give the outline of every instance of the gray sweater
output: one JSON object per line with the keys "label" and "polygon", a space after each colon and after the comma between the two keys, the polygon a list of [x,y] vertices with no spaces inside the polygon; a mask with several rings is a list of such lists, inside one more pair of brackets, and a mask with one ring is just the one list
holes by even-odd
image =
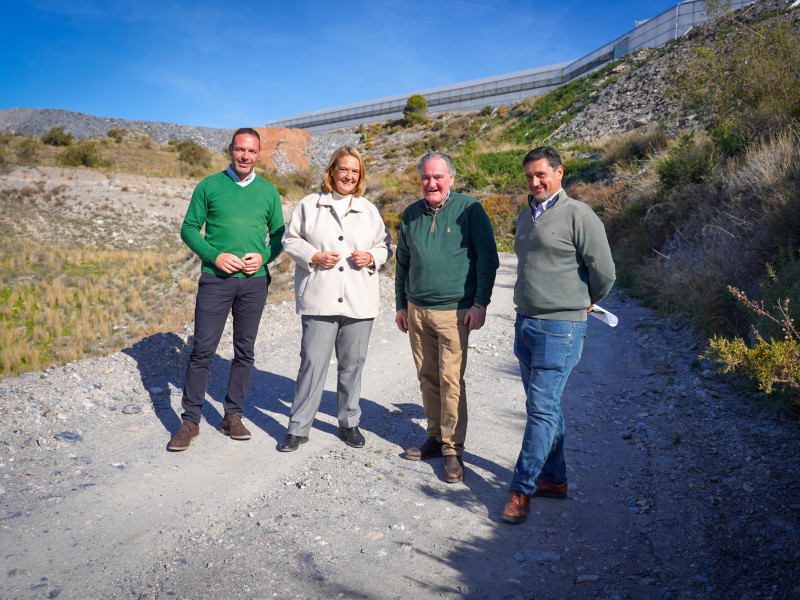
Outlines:
{"label": "gray sweater", "polygon": [[530,206],[518,216],[514,248],[518,259],[517,276],[514,297],[517,312],[530,317],[556,320],[575,321],[587,320],[587,307],[598,302],[608,294],[615,280],[615,268],[603,224],[587,204],[570,198],[562,189],[557,200],[547,208],[537,222],[533,222]]}

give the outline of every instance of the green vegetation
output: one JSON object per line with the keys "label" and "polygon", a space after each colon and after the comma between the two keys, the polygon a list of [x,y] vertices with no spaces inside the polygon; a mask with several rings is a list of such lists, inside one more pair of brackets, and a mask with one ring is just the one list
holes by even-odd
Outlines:
{"label": "green vegetation", "polygon": [[108,130],[107,135],[108,138],[113,139],[117,143],[122,143],[124,136],[124,130],[120,129],[113,128]]}
{"label": "green vegetation", "polygon": [[42,143],[52,146],[68,146],[73,142],[74,138],[73,134],[64,131],[64,125],[52,128],[44,134],[42,135],[41,139]]}
{"label": "green vegetation", "polygon": [[107,159],[103,159],[99,144],[93,140],[79,140],[77,143],[69,145],[61,151],[57,158],[59,164],[66,166],[84,166],[92,168],[99,167],[107,167],[111,166],[111,162]]}
{"label": "green vegetation", "polygon": [[170,145],[157,144],[146,134],[120,130],[110,130],[108,138],[97,140],[80,140],[65,146],[53,146],[45,144],[35,137],[24,137],[11,133],[0,134],[0,158],[8,165],[81,166],[103,171],[113,170],[119,172],[161,177],[181,177],[198,179],[224,168],[229,162],[227,155],[212,153],[193,142],[175,142]]}
{"label": "green vegetation", "polygon": [[189,140],[177,141],[179,140],[170,140],[168,144],[171,147],[178,153],[180,160],[188,165],[200,167],[207,170],[210,166],[212,161],[212,155],[210,151],[196,142]]}
{"label": "green vegetation", "polygon": [[[147,250],[137,251],[113,250],[91,247],[66,247],[56,243],[44,244],[20,236],[2,235],[0,239],[0,324],[0,379],[54,363],[62,363],[88,356],[98,356],[123,348],[143,336],[172,327],[178,327],[191,320],[194,280],[186,276],[187,252],[175,245],[160,251]],[[0,227],[7,232],[6,225],[21,208],[15,200],[5,197],[0,210]]]}
{"label": "green vegetation", "polygon": [[621,283],[651,306],[685,315],[711,339],[707,356],[718,361],[723,371],[748,376],[776,405],[800,415],[800,341],[793,321],[800,316],[800,192],[800,98],[800,72],[795,68],[800,61],[800,23],[789,15],[776,15],[709,39],[706,46],[697,49],[695,59],[678,74],[679,91],[686,98],[689,109],[701,112],[708,124],[708,134],[685,133],[665,146],[661,140],[647,143],[644,150],[631,151],[633,138],[608,142],[603,162],[626,179],[618,178],[611,195],[601,201],[601,213],[611,238]]}
{"label": "green vegetation", "polygon": [[562,125],[571,120],[589,103],[592,93],[616,80],[613,70],[617,63],[615,62],[584,76],[569,82],[546,94],[521,102],[514,110],[520,117],[516,124],[509,128],[505,134],[505,139],[514,143],[525,144],[531,147],[539,145]]}
{"label": "green vegetation", "polygon": [[426,99],[421,95],[415,94],[410,96],[403,110],[405,124],[408,126],[414,125],[425,121],[428,108],[428,104]]}

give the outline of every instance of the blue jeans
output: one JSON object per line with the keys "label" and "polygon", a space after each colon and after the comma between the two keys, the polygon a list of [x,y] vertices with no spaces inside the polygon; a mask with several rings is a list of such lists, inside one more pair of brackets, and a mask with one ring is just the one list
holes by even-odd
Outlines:
{"label": "blue jeans", "polygon": [[566,480],[566,466],[564,458],[564,421],[561,406],[561,396],[570,372],[580,359],[586,332],[586,322],[535,319],[518,314],[515,325],[514,351],[519,363],[522,380],[527,396],[526,407],[527,417],[522,446],[514,471],[510,491],[520,491],[529,496],[536,491],[537,477],[558,485]]}

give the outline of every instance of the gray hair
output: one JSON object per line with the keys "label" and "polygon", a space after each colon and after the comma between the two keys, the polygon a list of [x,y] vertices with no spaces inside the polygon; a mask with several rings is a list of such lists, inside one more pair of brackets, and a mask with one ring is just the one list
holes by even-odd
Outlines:
{"label": "gray hair", "polygon": [[456,169],[452,158],[447,154],[439,152],[431,152],[422,156],[419,161],[417,169],[420,176],[421,176],[421,172],[424,165],[432,160],[439,159],[443,160],[447,166],[448,173],[452,176],[456,176]]}

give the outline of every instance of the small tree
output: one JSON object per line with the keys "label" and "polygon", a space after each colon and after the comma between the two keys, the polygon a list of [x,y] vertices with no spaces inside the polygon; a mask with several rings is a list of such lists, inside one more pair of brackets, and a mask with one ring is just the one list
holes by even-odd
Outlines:
{"label": "small tree", "polygon": [[58,126],[52,128],[44,134],[42,136],[41,141],[45,144],[53,146],[69,146],[72,142],[74,138],[72,133],[64,131],[64,126]]}
{"label": "small tree", "polygon": [[422,122],[426,120],[425,113],[427,113],[428,107],[427,101],[422,95],[417,94],[410,96],[404,109],[403,108],[404,119],[407,126],[410,126]]}

